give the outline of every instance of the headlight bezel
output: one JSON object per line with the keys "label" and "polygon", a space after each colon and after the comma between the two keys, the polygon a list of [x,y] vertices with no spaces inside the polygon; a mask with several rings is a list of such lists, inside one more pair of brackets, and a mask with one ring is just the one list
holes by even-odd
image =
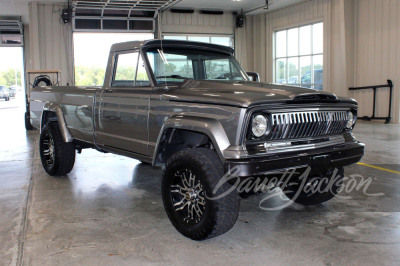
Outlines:
{"label": "headlight bezel", "polygon": [[[271,129],[271,125],[269,117],[267,114],[261,112],[257,112],[257,113],[252,114],[249,125],[249,133],[250,139],[257,140],[261,140],[265,138],[269,135]],[[260,118],[264,119],[265,128],[262,130],[264,131],[259,134],[255,134],[254,129],[253,131],[254,127],[253,123],[257,117]]]}
{"label": "headlight bezel", "polygon": [[[354,127],[357,121],[357,111],[353,109],[349,110],[348,113],[347,117],[348,117],[347,121],[346,126],[345,125],[346,130],[352,130]],[[349,118],[351,115],[352,119],[350,120]]]}

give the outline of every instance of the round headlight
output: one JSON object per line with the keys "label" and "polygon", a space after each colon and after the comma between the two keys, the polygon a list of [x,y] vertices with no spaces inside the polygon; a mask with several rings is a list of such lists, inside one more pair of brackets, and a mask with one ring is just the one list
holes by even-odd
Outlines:
{"label": "round headlight", "polygon": [[347,123],[346,128],[351,128],[353,126],[354,122],[354,116],[352,112],[350,110],[348,113],[348,119]]}
{"label": "round headlight", "polygon": [[267,118],[263,115],[259,114],[259,115],[254,116],[252,122],[252,132],[255,137],[260,137],[266,134],[268,125],[267,124]]}

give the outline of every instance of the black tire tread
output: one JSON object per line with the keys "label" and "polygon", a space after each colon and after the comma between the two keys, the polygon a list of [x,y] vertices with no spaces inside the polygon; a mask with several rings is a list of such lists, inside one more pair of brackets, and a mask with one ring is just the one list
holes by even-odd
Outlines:
{"label": "black tire tread", "polygon": [[25,126],[26,130],[33,130],[34,128],[31,123],[30,120],[30,116],[28,112],[25,112]]}
{"label": "black tire tread", "polygon": [[[202,240],[212,238],[223,234],[231,229],[234,225],[238,217],[240,203],[240,199],[236,191],[214,201],[217,207],[216,218],[212,228],[203,228],[203,230],[186,236],[195,240]],[[195,149],[189,149],[178,152],[171,156],[166,165],[167,168],[172,166],[175,162],[179,162],[183,159],[188,159],[197,161],[200,165],[200,169],[204,172],[208,182],[213,189],[217,184],[224,173],[223,165],[215,151],[205,148],[197,148]],[[230,184],[225,184],[219,189],[219,193],[223,193],[229,189]],[[172,221],[171,215],[167,212],[170,219]],[[180,231],[176,224],[173,225]]]}
{"label": "black tire tread", "polygon": [[47,173],[53,176],[64,176],[71,172],[74,166],[75,160],[75,148],[73,143],[67,143],[63,141],[61,133],[59,129],[59,126],[57,122],[48,122],[45,126],[41,131],[48,130],[52,136],[54,141],[56,157],[55,162],[55,166],[49,172],[46,166],[44,161],[42,158],[42,163]]}

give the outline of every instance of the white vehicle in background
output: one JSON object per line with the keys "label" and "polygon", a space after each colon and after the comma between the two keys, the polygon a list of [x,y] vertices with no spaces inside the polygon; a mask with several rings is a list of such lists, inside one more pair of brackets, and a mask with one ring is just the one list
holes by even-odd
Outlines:
{"label": "white vehicle in background", "polygon": [[297,76],[293,76],[288,79],[288,84],[296,84],[294,85],[298,84],[298,77]]}
{"label": "white vehicle in background", "polygon": [[10,98],[11,97],[16,97],[16,94],[17,90],[20,90],[20,87],[18,86],[12,86],[8,88]]}
{"label": "white vehicle in background", "polygon": [[10,99],[10,97],[8,89],[7,90],[6,86],[0,86],[0,99],[5,99],[5,101],[9,101]]}

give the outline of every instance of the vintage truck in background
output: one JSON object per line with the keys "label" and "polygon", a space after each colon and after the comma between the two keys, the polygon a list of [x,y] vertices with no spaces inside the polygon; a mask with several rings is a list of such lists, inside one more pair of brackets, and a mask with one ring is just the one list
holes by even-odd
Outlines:
{"label": "vintage truck in background", "polygon": [[[335,168],[339,178],[343,177],[343,167],[358,162],[363,156],[365,146],[356,140],[352,133],[357,118],[357,102],[352,99],[338,97],[331,93],[296,87],[269,84],[252,81],[233,56],[233,49],[221,46],[194,42],[152,40],[154,41],[120,43],[112,46],[103,87],[36,87],[31,91],[30,106],[30,117],[32,125],[40,130],[40,154],[43,166],[49,175],[66,175],[73,169],[76,152],[86,148],[123,155],[157,166],[165,166],[162,181],[162,197],[167,214],[175,228],[184,235],[192,239],[201,240],[222,234],[234,226],[239,211],[240,195],[236,190],[222,197],[217,196],[233,189],[230,183],[217,184],[225,174],[234,174],[239,178],[264,177],[290,169],[304,169],[311,166],[310,177],[315,181],[331,175]],[[305,205],[321,203],[334,197],[340,187],[339,182],[325,192],[318,191],[294,193],[301,183],[298,176],[292,176],[290,187],[285,193],[293,201]]]}

